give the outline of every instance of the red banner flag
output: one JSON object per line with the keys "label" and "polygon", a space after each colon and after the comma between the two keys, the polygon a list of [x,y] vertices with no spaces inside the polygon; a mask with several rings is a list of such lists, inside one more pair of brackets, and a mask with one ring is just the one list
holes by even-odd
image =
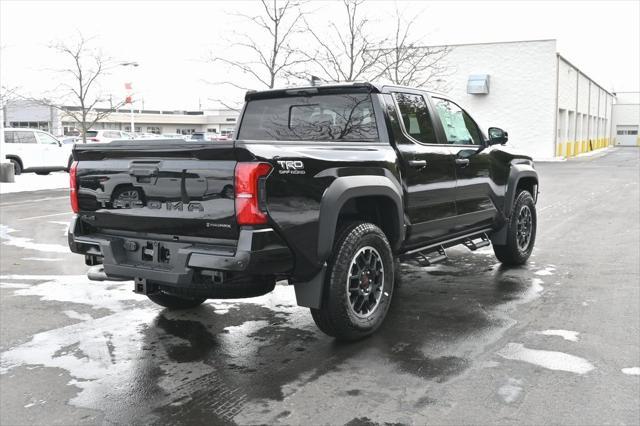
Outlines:
{"label": "red banner flag", "polygon": [[132,98],[131,96],[127,96],[125,100],[125,104],[131,104],[132,102]]}
{"label": "red banner flag", "polygon": [[128,90],[132,90],[132,84],[130,83],[125,83],[125,89]]}

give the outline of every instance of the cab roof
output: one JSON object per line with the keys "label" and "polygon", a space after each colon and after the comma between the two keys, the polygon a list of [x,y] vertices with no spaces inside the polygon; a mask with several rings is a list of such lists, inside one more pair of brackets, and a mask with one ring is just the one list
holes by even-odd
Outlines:
{"label": "cab roof", "polygon": [[433,91],[415,87],[404,86],[389,84],[383,84],[367,82],[349,82],[347,83],[336,83],[322,84],[314,86],[296,86],[285,88],[261,90],[259,91],[251,90],[246,92],[245,101],[260,99],[319,94],[331,94],[344,92],[377,93],[382,93],[388,89],[393,89],[418,90],[443,97],[447,97],[446,95]]}

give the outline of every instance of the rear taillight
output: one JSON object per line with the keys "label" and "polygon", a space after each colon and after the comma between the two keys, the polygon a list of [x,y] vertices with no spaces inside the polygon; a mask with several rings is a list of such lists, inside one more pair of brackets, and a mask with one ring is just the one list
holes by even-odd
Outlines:
{"label": "rear taillight", "polygon": [[264,163],[239,162],[236,166],[235,171],[235,202],[236,220],[239,225],[254,225],[267,223],[267,217],[264,204],[266,195],[264,185],[265,178],[270,172],[272,168],[270,164]]}
{"label": "rear taillight", "polygon": [[74,213],[79,213],[78,195],[77,174],[77,170],[78,162],[74,161],[71,166],[69,170],[70,182],[70,200],[72,209]]}
{"label": "rear taillight", "polygon": [[88,139],[90,140],[88,141],[96,142],[100,142],[100,139],[96,137],[92,137]]}

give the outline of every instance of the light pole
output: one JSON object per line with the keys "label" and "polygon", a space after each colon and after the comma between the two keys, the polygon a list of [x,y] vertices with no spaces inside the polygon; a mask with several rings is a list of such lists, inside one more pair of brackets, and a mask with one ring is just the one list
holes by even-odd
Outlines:
{"label": "light pole", "polygon": [[[132,96],[132,92],[130,92],[130,98],[129,96],[130,106],[130,117],[131,133],[133,134],[135,133],[134,120],[133,103]],[[138,62],[133,61],[129,61],[131,62],[121,62],[120,65],[124,67],[130,66],[134,67],[134,68],[139,66]],[[128,88],[131,89],[131,87]]]}

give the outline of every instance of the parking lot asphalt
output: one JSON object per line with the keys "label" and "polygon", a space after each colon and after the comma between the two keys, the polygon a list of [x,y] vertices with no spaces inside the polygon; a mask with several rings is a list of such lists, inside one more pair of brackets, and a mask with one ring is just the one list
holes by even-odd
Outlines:
{"label": "parking lot asphalt", "polygon": [[316,330],[308,310],[296,306],[292,287],[278,285],[273,293],[254,299],[208,302],[199,308],[179,313],[166,311],[133,292],[131,282],[90,282],[82,258],[67,251],[65,231],[71,215],[66,190],[52,190],[2,195],[0,202],[0,352],[0,425],[37,424],[129,424],[133,423],[208,424],[624,424],[640,424],[640,224],[639,149],[611,149],[600,155],[563,162],[536,164],[541,177],[536,250],[525,268],[502,268],[488,247],[472,253],[463,248],[449,249],[449,261],[426,268],[404,265],[403,285],[396,293],[386,322],[375,336],[353,344],[338,343]]}

